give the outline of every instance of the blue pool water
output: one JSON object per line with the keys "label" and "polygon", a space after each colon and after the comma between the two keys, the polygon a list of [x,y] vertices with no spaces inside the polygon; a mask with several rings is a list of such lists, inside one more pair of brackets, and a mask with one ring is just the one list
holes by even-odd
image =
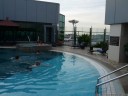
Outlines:
{"label": "blue pool water", "polygon": [[[95,87],[99,73],[95,67],[90,64],[91,63],[82,58],[78,56],[71,54],[55,52],[42,52],[41,54],[29,53],[24,53],[16,50],[8,49],[0,49],[0,96],[95,96]],[[33,64],[36,61],[40,61],[41,65],[28,71],[27,67]],[[10,58],[15,56],[17,55],[21,56],[19,61],[17,61],[11,60]],[[50,66],[44,66],[44,64],[48,65]]]}

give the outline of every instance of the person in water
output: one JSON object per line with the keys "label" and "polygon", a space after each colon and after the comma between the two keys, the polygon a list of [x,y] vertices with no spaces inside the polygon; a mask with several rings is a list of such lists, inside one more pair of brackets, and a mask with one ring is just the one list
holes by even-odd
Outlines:
{"label": "person in water", "polygon": [[37,50],[36,54],[40,54],[40,52],[41,51]]}
{"label": "person in water", "polygon": [[32,71],[32,68],[36,68],[36,67],[40,66],[40,63],[41,62],[37,61],[32,65],[27,67],[28,70]]}
{"label": "person in water", "polygon": [[17,55],[16,57],[15,55],[15,60],[19,60],[20,57]]}
{"label": "person in water", "polygon": [[12,57],[10,58],[13,62],[18,61],[20,61],[20,56],[16,55],[18,56]]}
{"label": "person in water", "polygon": [[[32,70],[32,68],[35,68],[41,65],[41,63],[38,61],[37,61],[32,65],[27,67],[27,69]],[[46,67],[51,66],[47,64],[42,64],[42,65]]]}
{"label": "person in water", "polygon": [[40,62],[38,61],[36,61],[35,64],[34,64],[28,67],[31,68],[36,68],[34,67],[40,66]]}

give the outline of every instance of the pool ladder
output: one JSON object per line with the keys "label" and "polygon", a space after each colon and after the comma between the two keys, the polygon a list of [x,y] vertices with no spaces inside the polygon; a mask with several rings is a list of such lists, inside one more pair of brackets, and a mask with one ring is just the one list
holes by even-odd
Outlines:
{"label": "pool ladder", "polygon": [[[99,90],[100,86],[104,85],[105,84],[113,81],[124,77],[128,76],[128,71],[125,73],[114,78],[107,80],[103,82],[99,82],[100,80],[110,75],[123,69],[128,67],[128,63],[127,65],[125,65],[107,74],[98,78],[97,80],[97,84],[95,88],[95,96],[105,96],[103,95],[99,95],[102,93],[99,93]],[[115,95],[104,95],[107,96],[126,96],[124,95],[119,95],[113,94]]]}

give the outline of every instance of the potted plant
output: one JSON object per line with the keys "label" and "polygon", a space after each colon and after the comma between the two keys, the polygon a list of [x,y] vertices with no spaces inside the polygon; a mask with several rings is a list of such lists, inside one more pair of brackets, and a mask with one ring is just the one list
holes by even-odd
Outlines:
{"label": "potted plant", "polygon": [[78,37],[78,42],[81,49],[83,49],[89,44],[90,40],[90,36],[86,34],[84,34]]}
{"label": "potted plant", "polygon": [[60,34],[58,38],[57,44],[58,46],[62,46],[64,42],[64,35],[62,34]]}
{"label": "potted plant", "polygon": [[124,46],[124,50],[126,55],[128,56],[128,44],[127,42]]}

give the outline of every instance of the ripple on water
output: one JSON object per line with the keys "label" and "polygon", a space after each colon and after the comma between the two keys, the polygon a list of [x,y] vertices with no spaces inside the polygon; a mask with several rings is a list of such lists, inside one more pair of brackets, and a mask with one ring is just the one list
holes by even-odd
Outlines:
{"label": "ripple on water", "polygon": [[[41,65],[38,67],[32,69],[32,71],[26,71],[22,69],[22,71],[16,72],[14,72],[14,74],[7,78],[3,80],[0,80],[0,84],[1,84],[0,88],[0,92],[1,96],[94,96],[95,90],[96,81],[99,74],[96,68],[91,65],[88,61],[86,61],[82,58],[78,57],[74,55],[64,54],[57,54],[53,52],[53,53],[50,53],[50,58],[52,59],[43,59],[45,54],[44,52],[42,57],[40,54],[40,58],[35,58],[40,61],[41,61]],[[51,66],[46,67],[42,65],[44,64],[47,64]],[[46,57],[48,58],[48,54]]]}

